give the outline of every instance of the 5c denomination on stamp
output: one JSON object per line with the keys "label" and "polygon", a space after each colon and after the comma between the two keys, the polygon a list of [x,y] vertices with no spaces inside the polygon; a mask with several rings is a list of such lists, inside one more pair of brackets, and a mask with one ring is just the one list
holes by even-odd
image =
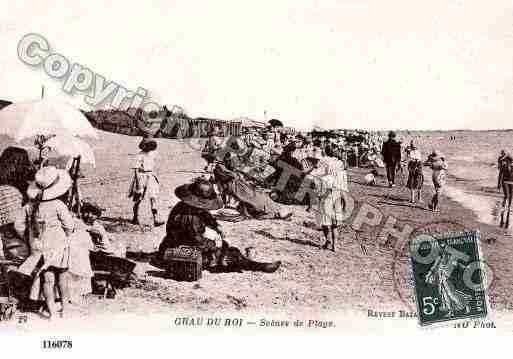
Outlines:
{"label": "5c denomination on stamp", "polygon": [[479,232],[474,230],[469,232],[454,232],[443,235],[422,234],[413,239],[410,243],[410,254],[419,322],[423,326],[431,324],[463,319],[486,317],[489,310],[486,298],[486,277],[487,265],[482,259],[479,247]]}

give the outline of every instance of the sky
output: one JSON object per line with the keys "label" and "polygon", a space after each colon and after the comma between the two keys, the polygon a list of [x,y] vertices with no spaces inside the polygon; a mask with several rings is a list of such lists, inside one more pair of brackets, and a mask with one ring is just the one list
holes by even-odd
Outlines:
{"label": "sky", "polygon": [[40,98],[41,86],[45,85],[45,94],[87,109],[83,94],[68,95],[61,90],[64,81],[52,79],[40,68],[33,68],[21,62],[17,56],[18,41],[27,33],[41,33],[49,42],[52,50],[131,90],[141,87],[147,89],[152,100],[169,106],[180,105],[189,115],[229,119],[247,117],[258,120],[278,118],[288,125],[303,129],[317,126],[329,128],[406,129],[490,129],[513,128],[513,2],[509,0],[480,1],[476,0],[384,0],[194,1],[107,1],[103,0],[30,2],[0,0],[3,4],[0,16],[0,98],[17,102]]}

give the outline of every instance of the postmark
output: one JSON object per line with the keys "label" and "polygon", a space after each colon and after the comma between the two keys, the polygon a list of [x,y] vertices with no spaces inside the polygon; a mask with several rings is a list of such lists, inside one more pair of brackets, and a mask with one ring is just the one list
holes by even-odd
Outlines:
{"label": "postmark", "polygon": [[394,252],[391,268],[395,293],[410,312],[416,311],[416,305],[413,276],[409,250],[409,245],[413,239],[421,235],[438,235],[451,232],[463,231],[468,230],[464,225],[455,221],[442,219],[424,224],[414,229],[405,243],[398,243]]}
{"label": "postmark", "polygon": [[480,231],[460,231],[443,234],[421,234],[415,237],[409,244],[409,250],[418,318],[420,324],[424,326],[456,320],[486,317],[489,311],[489,307],[486,298],[486,268],[480,252],[479,243]]}

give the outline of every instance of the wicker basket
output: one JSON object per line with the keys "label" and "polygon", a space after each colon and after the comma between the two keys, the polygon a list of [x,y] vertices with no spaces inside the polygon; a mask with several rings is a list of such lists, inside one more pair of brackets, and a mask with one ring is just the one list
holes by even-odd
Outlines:
{"label": "wicker basket", "polygon": [[166,268],[172,279],[179,281],[196,281],[201,279],[202,271],[202,255],[200,250],[196,247],[182,246],[175,248],[170,248],[166,250],[163,257],[163,261]]}
{"label": "wicker basket", "polygon": [[19,213],[22,206],[22,194],[14,187],[6,185],[0,185],[0,227],[14,222],[17,214]]}

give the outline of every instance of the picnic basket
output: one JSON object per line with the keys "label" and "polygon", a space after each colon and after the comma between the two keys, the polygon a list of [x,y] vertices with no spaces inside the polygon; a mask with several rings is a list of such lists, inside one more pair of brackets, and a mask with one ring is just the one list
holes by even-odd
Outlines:
{"label": "picnic basket", "polygon": [[163,258],[163,262],[165,267],[172,279],[179,281],[196,281],[201,279],[202,271],[202,256],[201,252],[198,248],[189,246],[180,246],[176,248],[170,248],[165,251]]}

